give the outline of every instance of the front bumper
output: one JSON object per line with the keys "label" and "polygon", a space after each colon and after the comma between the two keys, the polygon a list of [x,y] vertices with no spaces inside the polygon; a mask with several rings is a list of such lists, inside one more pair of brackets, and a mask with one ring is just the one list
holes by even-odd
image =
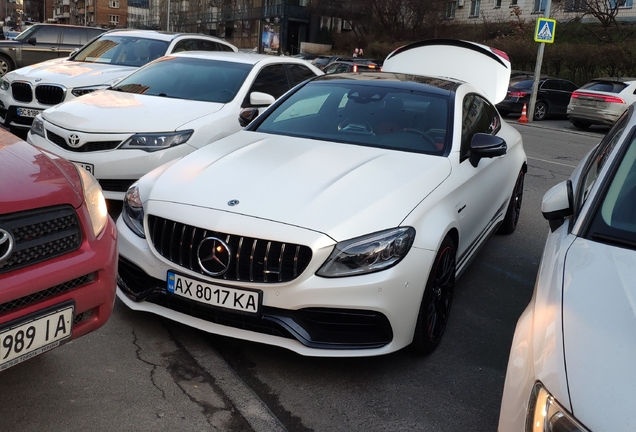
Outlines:
{"label": "front bumper", "polygon": [[[85,165],[91,165],[95,169],[91,172],[99,182],[106,199],[113,200],[123,200],[126,192],[130,186],[141,177],[152,170],[174,159],[180,158],[192,152],[196,149],[187,144],[153,152],[130,149],[116,149],[100,151],[82,151],[82,147],[71,150],[65,149],[49,140],[29,132],[27,142],[52,153],[71,161]],[[72,132],[78,135],[82,143],[116,142],[120,143],[129,138],[131,134],[94,134],[79,132]],[[69,135],[69,131],[45,122],[47,137],[51,131],[59,139]]]}
{"label": "front bumper", "polygon": [[[435,252],[413,248],[399,264],[385,271],[353,277],[337,278],[318,277],[314,274],[332,251],[333,241],[324,235],[299,228],[234,214],[226,232],[248,231],[253,232],[268,232],[270,239],[274,232],[279,240],[305,244],[313,249],[313,258],[306,270],[294,280],[286,283],[252,283],[207,278],[175,264],[160,256],[149,243],[133,234],[120,217],[118,221],[120,265],[117,293],[121,300],[132,309],[153,313],[211,333],[283,347],[303,355],[340,357],[380,355],[399,350],[411,343],[428,272]],[[167,292],[167,274],[169,270],[202,280],[211,285],[262,290],[262,307],[258,316],[216,308],[175,296]],[[191,208],[186,211],[176,211],[172,205],[172,214],[178,214],[180,219],[213,220],[212,210]],[[207,213],[208,218],[200,218]]]}

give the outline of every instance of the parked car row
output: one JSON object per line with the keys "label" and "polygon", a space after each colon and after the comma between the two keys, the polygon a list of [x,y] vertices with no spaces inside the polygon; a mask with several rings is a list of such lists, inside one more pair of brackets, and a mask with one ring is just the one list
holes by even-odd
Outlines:
{"label": "parked car row", "polygon": [[[0,279],[6,289],[0,290],[0,371],[104,325],[111,313],[115,294],[130,309],[152,313],[207,332],[278,346],[308,356],[354,357],[387,354],[407,347],[428,355],[440,345],[450,316],[455,283],[492,233],[513,234],[519,221],[528,164],[520,133],[501,118],[510,94],[510,60],[504,52],[471,42],[437,39],[396,48],[383,62],[382,71],[325,74],[302,59],[233,52],[235,47],[211,37],[136,31],[105,32],[70,57],[7,73],[0,86],[5,121],[16,111],[8,126],[30,125],[27,144],[5,134],[0,142],[0,185],[0,222]],[[628,430],[635,420],[629,407],[635,378],[629,372],[636,344],[629,335],[635,321],[631,306],[636,217],[636,118],[631,107],[573,173],[571,179],[546,192],[541,209],[551,228],[532,300],[519,321],[512,346],[501,409],[499,431]],[[84,82],[82,66],[112,64],[112,69],[88,72],[108,78]],[[570,92],[562,80],[542,78],[542,91]],[[106,199],[123,201],[116,227],[106,210]],[[29,93],[41,105],[16,104],[16,95]],[[70,71],[64,84],[51,82],[56,70]],[[43,103],[44,95],[59,95],[58,105]],[[618,345],[609,335],[618,330],[623,337]]]}

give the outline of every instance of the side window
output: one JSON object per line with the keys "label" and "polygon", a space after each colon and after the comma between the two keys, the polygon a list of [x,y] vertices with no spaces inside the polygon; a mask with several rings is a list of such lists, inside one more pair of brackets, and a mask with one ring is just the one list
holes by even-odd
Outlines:
{"label": "side window", "polygon": [[219,49],[219,51],[234,52],[234,51],[231,47],[227,45],[222,43],[218,43]]}
{"label": "side window", "polygon": [[590,159],[586,162],[586,166],[581,176],[580,185],[577,198],[578,203],[577,208],[581,208],[585,202],[599,174],[612,151],[626,127],[627,123],[627,116],[625,113],[616,123],[603,139],[594,152],[590,155]]}
{"label": "side window", "polygon": [[323,72],[326,74],[335,73],[338,66],[339,65],[329,65],[323,69]]}
{"label": "side window", "polygon": [[59,36],[61,28],[53,26],[43,26],[33,35],[36,39],[36,43],[41,44],[57,44],[59,40]]}
{"label": "side window", "polygon": [[480,96],[475,94],[469,94],[464,99],[462,106],[462,139],[460,153],[460,159],[462,161],[470,156],[470,144],[473,137],[476,133],[481,133],[494,134],[500,130],[500,119],[495,109],[490,103]]}
{"label": "side window", "polygon": [[545,90],[561,90],[561,88],[558,81],[554,80],[547,80],[542,84],[541,88]]}
{"label": "side window", "polygon": [[273,96],[277,99],[290,89],[285,71],[285,70],[282,64],[276,64],[267,66],[260,71],[246,97],[244,102],[244,106],[249,106],[249,97],[252,92],[261,92],[269,94]]}
{"label": "side window", "polygon": [[82,37],[84,32],[84,30],[80,28],[73,28],[69,27],[63,29],[63,40],[62,44],[69,45],[83,45],[86,41],[86,39]]}
{"label": "side window", "polygon": [[206,40],[197,40],[197,50],[204,51],[219,51],[219,48],[217,43],[212,41]]}
{"label": "side window", "polygon": [[198,50],[197,44],[196,40],[189,39],[185,39],[180,41],[175,45],[175,46],[172,52],[175,53],[183,51],[193,51]]}
{"label": "side window", "polygon": [[573,92],[578,88],[574,83],[567,81],[561,81],[561,85],[562,89],[569,92]]}
{"label": "side window", "polygon": [[287,64],[286,67],[289,73],[290,78],[292,87],[308,79],[312,78],[316,76],[309,68],[303,65],[297,64]]}

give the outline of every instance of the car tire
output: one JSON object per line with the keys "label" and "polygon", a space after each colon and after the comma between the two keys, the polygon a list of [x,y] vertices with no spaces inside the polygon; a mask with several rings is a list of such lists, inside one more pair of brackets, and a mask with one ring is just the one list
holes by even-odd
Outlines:
{"label": "car tire", "polygon": [[546,103],[541,101],[537,101],[535,105],[534,110],[534,114],[533,119],[539,121],[543,120],[546,118],[548,111],[548,107]]}
{"label": "car tire", "polygon": [[518,224],[523,196],[525,173],[522,169],[519,173],[503,221],[497,232],[504,235],[511,234],[515,231]]}
{"label": "car tire", "polygon": [[0,54],[0,77],[13,70],[14,68],[13,63],[9,57],[5,55]]}
{"label": "car tire", "polygon": [[591,123],[586,121],[575,119],[570,119],[570,121],[574,126],[575,128],[583,130],[587,130],[591,125]]}
{"label": "car tire", "polygon": [[432,265],[425,288],[416,324],[413,340],[410,348],[415,352],[421,354],[430,354],[439,346],[449,317],[454,292],[456,268],[456,247],[452,239],[448,235],[443,241]]}

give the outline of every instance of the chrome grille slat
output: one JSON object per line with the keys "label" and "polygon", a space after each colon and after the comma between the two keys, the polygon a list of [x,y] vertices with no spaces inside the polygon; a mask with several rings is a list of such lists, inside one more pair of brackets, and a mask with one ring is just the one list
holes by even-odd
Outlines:
{"label": "chrome grille slat", "polygon": [[[300,245],[280,242],[273,240],[248,237],[230,233],[222,233],[169,220],[152,215],[148,215],[149,241],[161,256],[178,266],[195,272],[209,278],[232,281],[247,281],[257,283],[277,283],[288,282],[299,276],[308,266],[312,256],[311,248]],[[230,262],[226,272],[217,276],[211,276],[202,270],[197,260],[197,248],[201,241],[208,237],[213,237],[224,240],[230,252]],[[279,277],[272,277],[276,273]]]}

